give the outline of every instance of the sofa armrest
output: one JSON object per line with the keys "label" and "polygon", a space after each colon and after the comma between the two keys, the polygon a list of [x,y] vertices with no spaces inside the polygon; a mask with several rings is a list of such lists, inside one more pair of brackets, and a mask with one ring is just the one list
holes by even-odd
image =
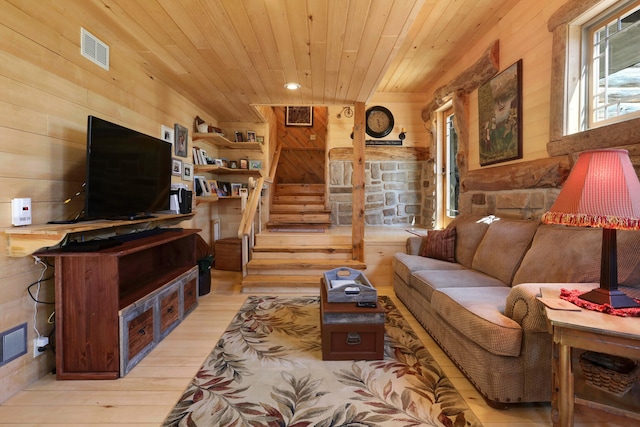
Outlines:
{"label": "sofa armrest", "polygon": [[543,304],[535,298],[540,296],[540,287],[546,287],[551,284],[531,283],[527,283],[514,286],[510,292],[507,298],[505,310],[505,315],[520,324],[524,331],[529,332],[548,332],[547,321]]}
{"label": "sofa armrest", "polygon": [[406,253],[410,255],[419,255],[422,244],[422,242],[423,238],[419,236],[412,236],[406,239]]}
{"label": "sofa armrest", "polygon": [[546,317],[544,304],[535,298],[541,295],[540,290],[541,288],[566,289],[578,289],[586,291],[591,290],[599,284],[589,283],[524,283],[513,287],[507,298],[505,310],[505,315],[519,323],[524,330],[530,332],[536,332],[549,331]]}

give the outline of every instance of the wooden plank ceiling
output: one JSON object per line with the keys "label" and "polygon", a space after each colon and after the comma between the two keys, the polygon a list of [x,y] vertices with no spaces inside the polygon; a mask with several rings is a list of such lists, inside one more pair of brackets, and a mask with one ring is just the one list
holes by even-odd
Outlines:
{"label": "wooden plank ceiling", "polygon": [[[253,105],[351,105],[357,102],[366,102],[376,92],[423,92],[429,81],[436,79],[470,47],[476,34],[481,34],[504,16],[518,1],[510,0],[130,0],[67,0],[86,21],[86,28],[109,45],[113,56],[121,52],[134,56],[150,76],[165,81],[190,98],[206,112],[221,121],[262,121]],[[284,88],[285,82],[297,82],[303,87],[293,92]]]}

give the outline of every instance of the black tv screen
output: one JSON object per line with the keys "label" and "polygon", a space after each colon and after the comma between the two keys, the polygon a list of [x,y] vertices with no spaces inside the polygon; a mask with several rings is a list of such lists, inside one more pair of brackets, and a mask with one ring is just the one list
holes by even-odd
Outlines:
{"label": "black tv screen", "polygon": [[85,219],[133,219],[150,216],[155,213],[169,210],[169,201],[171,181],[171,144],[167,142],[93,116],[88,116],[87,155],[85,190]]}

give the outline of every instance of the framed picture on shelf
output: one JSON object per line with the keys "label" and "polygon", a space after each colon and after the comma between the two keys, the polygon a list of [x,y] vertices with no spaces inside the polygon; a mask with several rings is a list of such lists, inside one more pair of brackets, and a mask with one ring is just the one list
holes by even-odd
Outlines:
{"label": "framed picture on shelf", "polygon": [[211,194],[217,194],[218,192],[218,185],[217,180],[210,180],[208,181]]}
{"label": "framed picture on shelf", "polygon": [[235,131],[234,133],[235,137],[235,142],[244,142],[244,136],[243,132],[239,131]]}
{"label": "framed picture on shelf", "polygon": [[162,125],[161,128],[161,139],[172,144],[174,143],[174,129],[164,125]]}
{"label": "framed picture on shelf", "polygon": [[229,168],[233,169],[237,169],[238,167],[237,161],[233,160],[232,159],[229,163]]}
{"label": "framed picture on shelf", "polygon": [[247,131],[247,141],[250,142],[256,142],[256,133],[253,131]]}
{"label": "framed picture on shelf", "polygon": [[182,176],[182,167],[183,163],[180,159],[173,158],[172,161],[172,175],[177,176]]}
{"label": "framed picture on shelf", "polygon": [[479,149],[480,165],[484,166],[516,159],[522,158],[522,60],[519,60],[486,83],[478,88],[479,140]]}
{"label": "framed picture on shelf", "polygon": [[215,166],[222,167],[223,165],[223,160],[220,158],[214,158],[213,161]]}
{"label": "framed picture on shelf", "polygon": [[264,143],[264,136],[256,136],[256,142],[258,142],[262,144]]}
{"label": "framed picture on shelf", "polygon": [[193,164],[183,163],[183,168],[182,179],[186,181],[193,181]]}
{"label": "framed picture on shelf", "polygon": [[311,127],[313,124],[313,106],[286,106],[285,109],[285,126],[302,126]]}
{"label": "framed picture on shelf", "polygon": [[188,129],[180,124],[176,123],[174,127],[175,137],[175,141],[174,145],[175,149],[175,155],[181,157],[187,157],[188,143]]}
{"label": "framed picture on shelf", "polygon": [[230,195],[231,190],[230,185],[228,182],[218,182],[218,196],[223,197],[231,196]]}
{"label": "framed picture on shelf", "polygon": [[248,169],[248,159],[246,158],[241,158],[239,161],[239,168],[242,169]]}
{"label": "framed picture on shelf", "polygon": [[231,183],[231,196],[240,196],[240,189],[242,186],[242,184],[238,183]]}
{"label": "framed picture on shelf", "polygon": [[262,161],[260,160],[249,160],[249,170],[261,170],[262,168]]}

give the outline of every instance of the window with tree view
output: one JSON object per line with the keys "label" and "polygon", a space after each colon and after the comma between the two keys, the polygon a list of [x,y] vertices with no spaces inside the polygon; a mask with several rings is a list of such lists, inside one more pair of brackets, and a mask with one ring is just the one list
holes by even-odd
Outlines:
{"label": "window with tree view", "polygon": [[640,117],[640,3],[635,1],[632,5],[601,18],[591,25],[584,28],[590,44],[591,60],[589,68],[589,84],[588,90],[590,103],[589,128],[594,127],[635,117]]}

